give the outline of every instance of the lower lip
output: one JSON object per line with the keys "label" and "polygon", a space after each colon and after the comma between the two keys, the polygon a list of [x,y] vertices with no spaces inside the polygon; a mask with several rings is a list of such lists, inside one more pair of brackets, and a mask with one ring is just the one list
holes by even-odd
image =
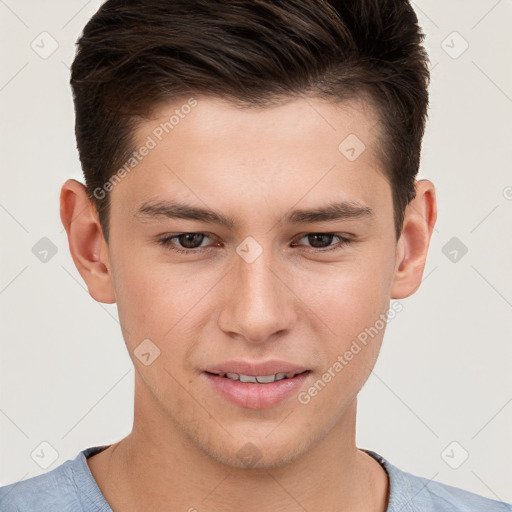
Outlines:
{"label": "lower lip", "polygon": [[304,382],[312,372],[308,371],[296,376],[265,384],[253,383],[245,383],[205,372],[204,374],[217,392],[225,398],[238,406],[250,409],[261,409],[273,407],[292,395],[297,393]]}

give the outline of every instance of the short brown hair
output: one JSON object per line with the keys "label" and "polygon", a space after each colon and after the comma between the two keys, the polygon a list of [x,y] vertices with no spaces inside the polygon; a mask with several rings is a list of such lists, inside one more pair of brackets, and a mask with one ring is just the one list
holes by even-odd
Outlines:
{"label": "short brown hair", "polygon": [[428,58],[422,43],[424,37],[413,9],[407,0],[107,0],[87,23],[77,43],[77,52],[71,68],[71,80],[76,116],[75,130],[79,154],[89,196],[97,208],[104,236],[108,242],[109,194],[99,199],[93,190],[101,188],[130,157],[134,150],[134,132],[139,121],[147,116],[157,104],[189,95],[212,95],[230,100],[241,107],[267,107],[294,96],[305,95],[339,101],[366,95],[377,109],[381,126],[380,152],[383,168],[392,188],[396,239],[402,231],[405,208],[415,194],[415,181],[419,166],[421,146],[427,114],[429,73]]}

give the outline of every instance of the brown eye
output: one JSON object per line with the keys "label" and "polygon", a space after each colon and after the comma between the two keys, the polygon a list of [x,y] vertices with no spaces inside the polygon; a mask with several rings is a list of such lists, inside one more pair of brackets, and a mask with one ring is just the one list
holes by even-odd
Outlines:
{"label": "brown eye", "polygon": [[332,242],[334,235],[332,234],[318,233],[320,234],[311,234],[307,235],[308,240],[312,247],[317,248],[324,248],[329,246]]}
{"label": "brown eye", "polygon": [[[301,238],[300,240],[308,239],[306,241],[310,244],[310,248],[319,252],[326,252],[332,250],[340,249],[351,242],[351,239],[345,237],[340,234],[332,233],[309,233]],[[331,245],[334,239],[340,240],[335,245]]]}
{"label": "brown eye", "polygon": [[166,236],[159,240],[159,243],[165,247],[176,252],[186,254],[199,253],[210,248],[201,244],[205,239],[210,239],[205,233],[180,233],[175,235]]}
{"label": "brown eye", "polygon": [[183,233],[185,234],[177,235],[177,239],[182,247],[188,249],[193,249],[199,247],[205,235],[198,233]]}

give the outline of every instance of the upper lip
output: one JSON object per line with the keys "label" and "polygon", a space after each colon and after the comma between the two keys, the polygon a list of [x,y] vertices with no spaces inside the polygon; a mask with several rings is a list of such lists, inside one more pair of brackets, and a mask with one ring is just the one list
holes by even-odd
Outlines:
{"label": "upper lip", "polygon": [[293,373],[298,374],[308,370],[310,368],[288,362],[279,360],[271,360],[263,362],[235,361],[229,361],[208,367],[205,371],[210,373],[221,374],[233,373],[251,376],[260,376],[271,375],[279,373]]}

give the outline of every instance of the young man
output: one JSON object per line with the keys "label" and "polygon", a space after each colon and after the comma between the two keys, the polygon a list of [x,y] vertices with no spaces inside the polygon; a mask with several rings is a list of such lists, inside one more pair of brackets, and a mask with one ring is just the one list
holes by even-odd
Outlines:
{"label": "young man", "polygon": [[95,301],[117,304],[125,342],[136,369],[134,426],[130,435],[113,445],[91,447],[50,472],[0,489],[0,511],[170,511],[211,512],[240,510],[387,512],[426,511],[511,511],[509,505],[404,472],[373,451],[355,447],[356,398],[376,362],[389,313],[396,314],[393,300],[408,297],[419,288],[436,215],[435,186],[428,180],[416,181],[428,101],[428,67],[416,16],[407,1],[241,0],[108,0],[85,27],[72,69],[77,141],[87,186],[69,179],[61,189],[61,216],[75,263]]}

